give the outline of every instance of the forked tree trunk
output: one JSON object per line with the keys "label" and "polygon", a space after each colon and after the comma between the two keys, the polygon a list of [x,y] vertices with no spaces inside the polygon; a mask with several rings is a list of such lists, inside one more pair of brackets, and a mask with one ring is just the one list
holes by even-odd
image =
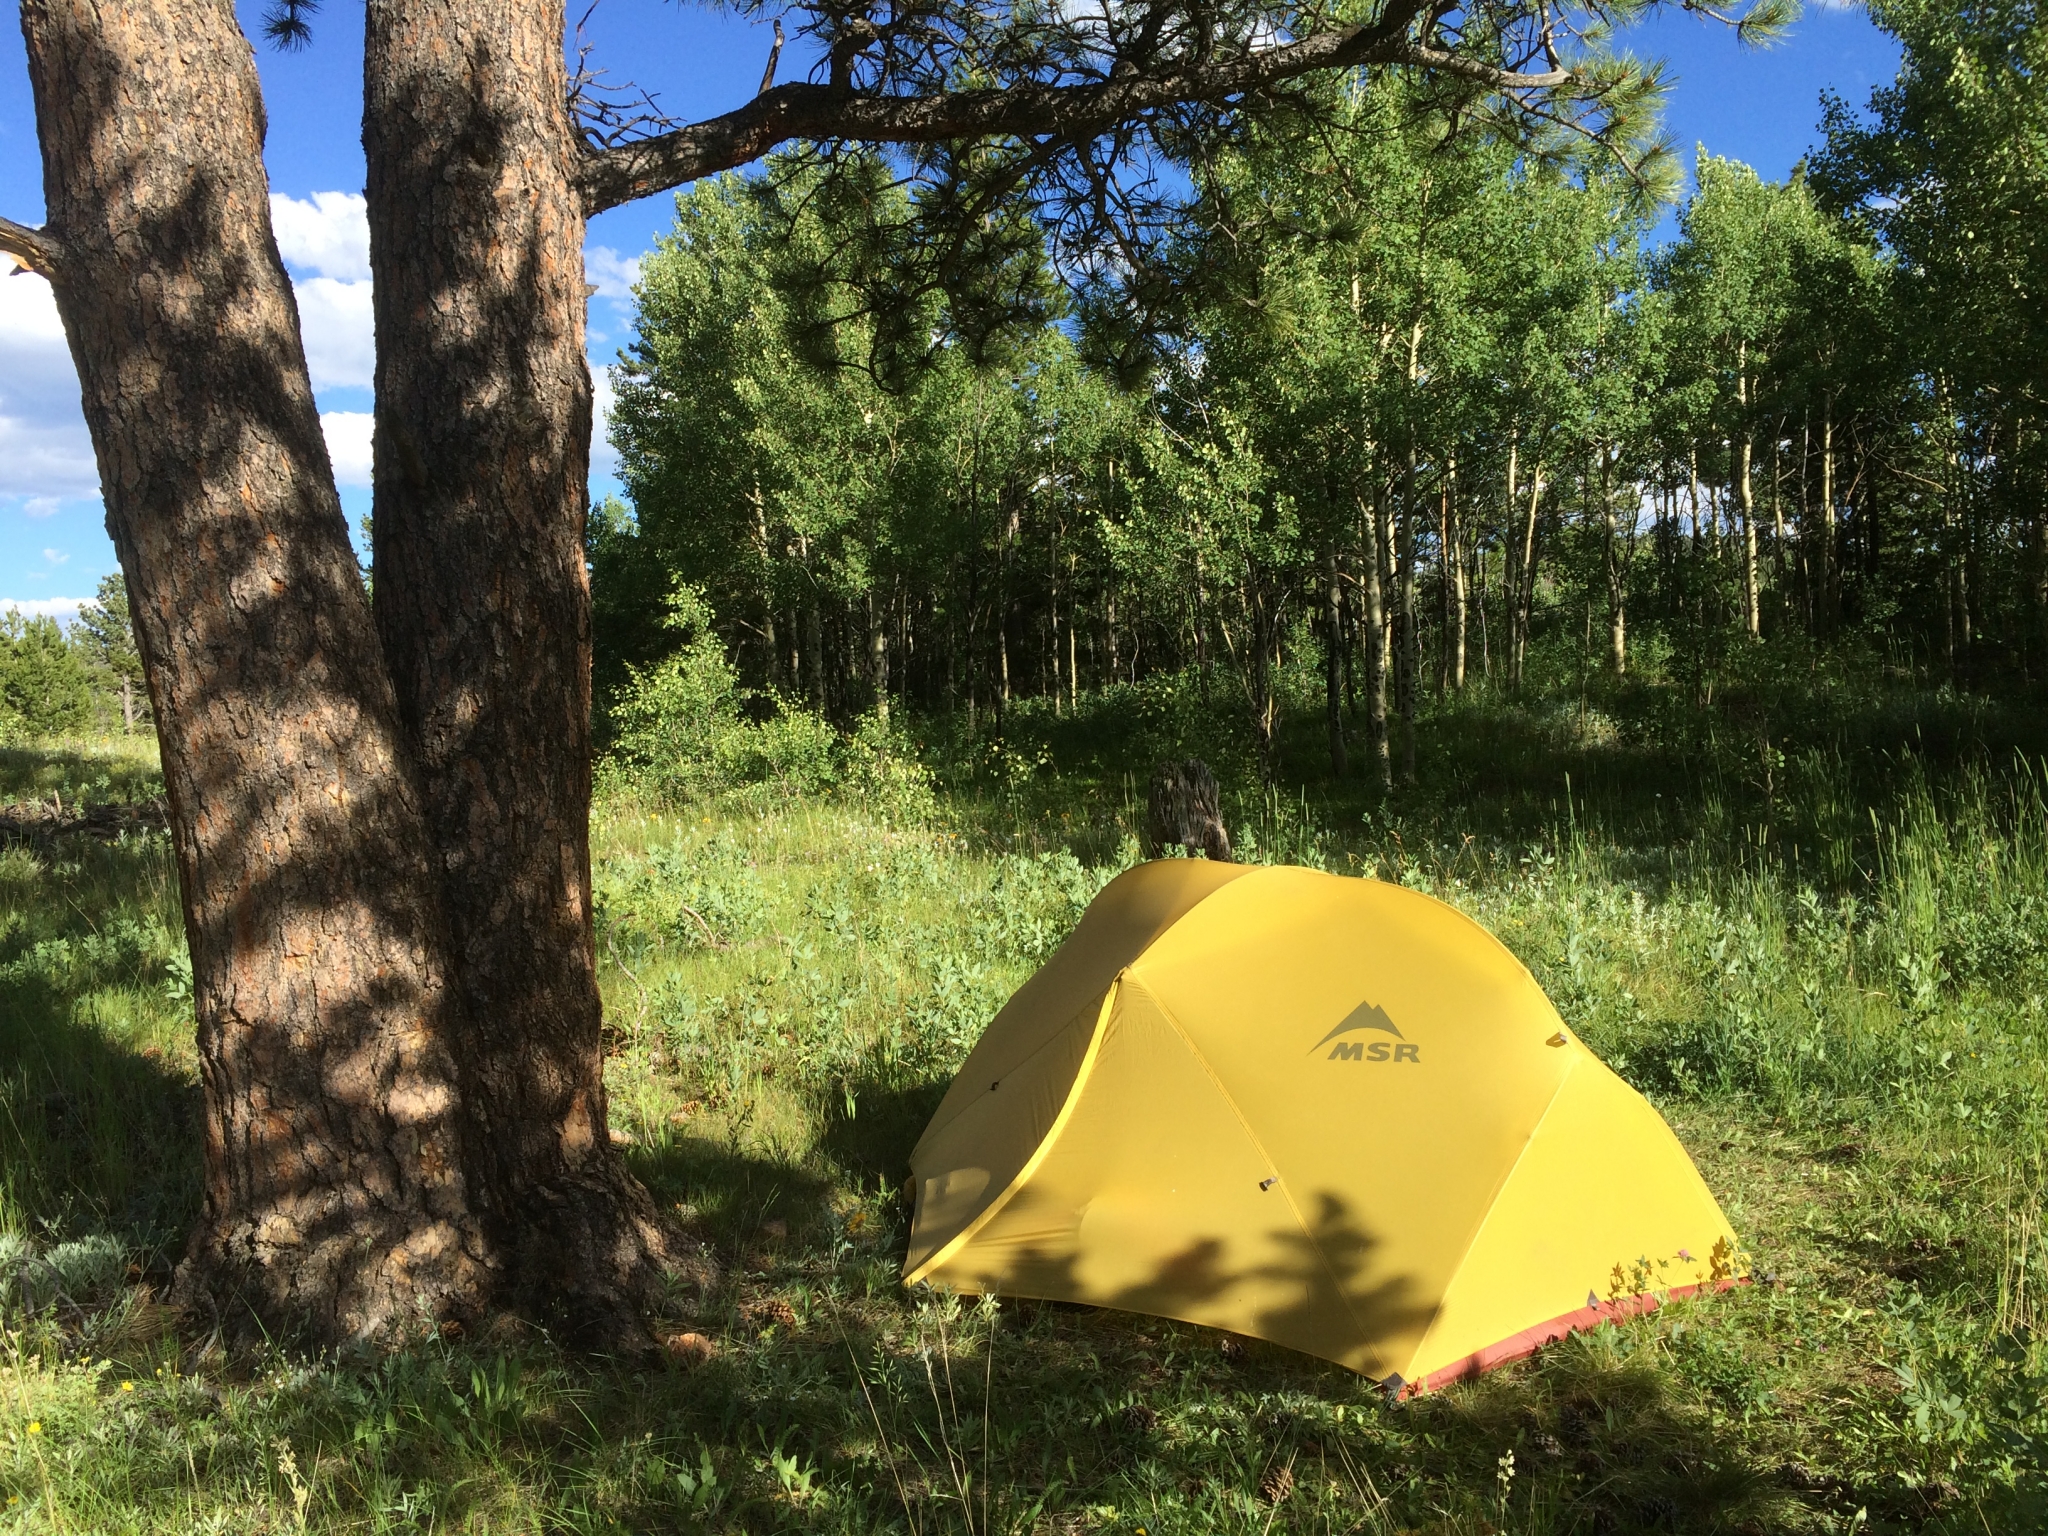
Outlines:
{"label": "forked tree trunk", "polygon": [[476,1145],[476,1197],[513,1270],[506,1299],[605,1344],[644,1345],[638,1317],[679,1245],[609,1140],[588,858],[590,609],[583,543],[592,404],[584,336],[583,205],[571,178],[579,151],[565,105],[562,6],[555,0],[372,0],[367,13],[364,134],[377,337],[374,533],[375,611],[405,727],[417,752],[431,842],[447,901]]}
{"label": "forked tree trunk", "polygon": [[179,1293],[193,1303],[246,1305],[267,1326],[339,1340],[393,1336],[419,1320],[474,1314],[492,1281],[464,1172],[460,1043],[451,1044],[443,925],[421,812],[308,383],[294,298],[271,234],[262,150],[264,117],[252,55],[225,0],[135,0],[118,7],[81,0],[30,0],[21,8],[42,143],[57,300],[73,352],[154,709],[193,971],[205,1115],[204,1211],[180,1272]]}

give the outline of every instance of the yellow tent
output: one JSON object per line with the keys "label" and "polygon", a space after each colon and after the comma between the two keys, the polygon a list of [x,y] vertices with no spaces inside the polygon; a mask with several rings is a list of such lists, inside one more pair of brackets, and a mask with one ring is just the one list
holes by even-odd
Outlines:
{"label": "yellow tent", "polygon": [[1136,867],[1106,887],[1061,950],[1004,1007],[970,1055],[912,1154],[917,1204],[904,1281],[1121,1308],[1231,1329],[1330,1359],[1397,1388],[1436,1385],[1527,1353],[1545,1341],[1681,1292],[1736,1279],[1736,1240],[1711,1193],[1660,1115],[1571,1035],[1527,971],[1494,937],[1450,907],[1400,886],[1303,870],[1168,859]]}

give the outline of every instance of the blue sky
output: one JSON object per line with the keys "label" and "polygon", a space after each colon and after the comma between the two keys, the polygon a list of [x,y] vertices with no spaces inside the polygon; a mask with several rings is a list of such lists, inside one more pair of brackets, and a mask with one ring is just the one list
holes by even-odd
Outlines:
{"label": "blue sky", "polygon": [[[343,0],[319,13],[313,47],[296,55],[257,50],[271,124],[266,151],[281,249],[297,286],[316,393],[352,524],[368,509],[371,344],[367,238],[358,194],[364,178],[359,136],[362,9]],[[118,565],[103,525],[91,450],[78,404],[76,379],[42,279],[0,277],[0,601],[65,615]],[[1667,59],[1673,81],[1666,122],[1689,167],[1695,143],[1780,178],[1816,143],[1820,93],[1830,88],[1859,105],[1897,70],[1897,49],[1858,9],[1834,5],[1807,13],[1785,43],[1766,51],[1740,49],[1726,28],[1678,14],[1653,17],[1627,39],[1638,55]],[[603,0],[589,23],[595,65],[653,91],[669,117],[687,121],[737,107],[756,89],[769,42],[766,29],[673,0]],[[606,213],[590,224],[585,261],[599,292],[589,315],[593,367],[609,363],[630,329],[630,286],[636,259],[670,223],[672,201],[663,195]],[[0,43],[0,213],[30,224],[42,222],[41,169],[23,45],[11,28]],[[610,455],[600,436],[594,446],[593,491],[611,488]],[[238,3],[245,28],[254,36],[263,4]]]}

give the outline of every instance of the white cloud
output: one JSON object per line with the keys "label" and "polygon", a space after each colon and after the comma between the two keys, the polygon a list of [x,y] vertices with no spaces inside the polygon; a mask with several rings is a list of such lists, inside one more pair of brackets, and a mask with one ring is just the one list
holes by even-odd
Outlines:
{"label": "white cloud", "polygon": [[586,246],[584,260],[587,283],[595,285],[600,296],[624,302],[630,302],[632,286],[639,280],[641,257],[623,258],[615,248],[601,246]]}
{"label": "white cloud", "polygon": [[[60,503],[99,496],[98,469],[80,404],[79,386],[48,282],[37,275],[0,278],[0,499],[32,518],[48,518],[61,510]],[[368,272],[366,205],[359,193],[315,192],[308,201],[273,194],[272,211],[281,253],[296,273],[294,282],[311,380],[317,390],[373,387],[375,362],[372,293]],[[368,486],[371,416],[342,410],[321,416],[339,484]],[[640,257],[623,257],[612,247],[594,245],[586,251],[586,272],[603,296],[626,302],[639,273]],[[617,475],[618,463],[606,436],[613,393],[608,368],[594,366],[595,410],[591,473],[599,478]]]}
{"label": "white cloud", "polygon": [[45,548],[42,552],[46,561],[54,565],[58,565],[68,562],[70,554],[53,548]]}
{"label": "white cloud", "polygon": [[314,388],[373,387],[375,361],[372,286],[368,280],[344,281],[322,275],[295,283],[308,368]]}
{"label": "white cloud", "polygon": [[369,488],[372,483],[372,438],[374,417],[371,412],[323,412],[320,419],[338,486]]}
{"label": "white cloud", "polygon": [[593,423],[590,471],[592,477],[616,477],[619,470],[619,458],[608,438],[608,423],[615,399],[610,367],[593,368]]}
{"label": "white cloud", "polygon": [[359,193],[316,190],[308,201],[272,193],[272,219],[280,254],[292,270],[309,370],[314,388],[372,387],[374,372],[374,331],[366,199]]}
{"label": "white cloud", "polygon": [[0,598],[0,611],[11,610],[25,617],[50,617],[67,626],[75,619],[80,608],[95,599],[79,597],[50,597],[52,598],[29,599]]}
{"label": "white cloud", "polygon": [[50,286],[41,276],[0,277],[0,497],[34,497],[33,515],[45,515],[56,498],[98,494],[97,466],[82,412],[78,384]]}
{"label": "white cloud", "polygon": [[273,225],[280,254],[289,266],[308,269],[317,276],[342,281],[369,280],[370,272],[366,200],[363,194],[316,190],[309,202],[274,193],[270,197]]}

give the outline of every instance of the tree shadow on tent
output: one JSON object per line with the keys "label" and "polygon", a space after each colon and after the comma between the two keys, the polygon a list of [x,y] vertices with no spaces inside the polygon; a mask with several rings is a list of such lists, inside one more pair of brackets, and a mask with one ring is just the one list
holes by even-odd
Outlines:
{"label": "tree shadow on tent", "polygon": [[[1032,1347],[996,1357],[997,1442],[1022,1447],[1059,1442],[1074,1406],[1049,1407],[1047,1393],[1070,1389],[1116,1408],[1092,1427],[1103,1448],[1089,1497],[1102,1503],[1183,1498],[1204,1480],[1235,1479],[1247,1492],[1268,1486],[1276,1460],[1374,1503],[1385,1529],[1467,1530],[1500,1521],[1505,1501],[1528,1516],[1513,1529],[1601,1532],[1792,1531],[1814,1509],[1830,1510],[1849,1496],[1874,1508],[1882,1490],[1803,1487],[1793,1473],[1761,1463],[1729,1413],[1657,1348],[1628,1347],[1614,1331],[1570,1339],[1478,1380],[1392,1404],[1367,1380],[1310,1353],[1349,1323],[1379,1338],[1417,1338],[1435,1312],[1429,1293],[1383,1263],[1384,1244],[1338,1194],[1322,1192],[1304,1210],[1308,1228],[1267,1232],[1253,1262],[1233,1264],[1227,1237],[1195,1234],[1143,1279],[1106,1291],[1084,1283],[1085,1258],[1073,1249],[1027,1248],[1007,1259],[1005,1293],[1102,1307],[1101,1312],[1026,1304],[1016,1309]],[[1265,1457],[1258,1466],[1227,1463],[1160,1425],[1185,1411],[1202,1420],[1234,1400]],[[1073,1357],[1093,1362],[1070,1388],[1054,1388],[1052,1364]],[[1259,1342],[1217,1347],[1234,1311]],[[1330,1311],[1326,1279],[1343,1287],[1344,1317]],[[1743,1305],[1744,1297],[1718,1297],[1690,1304],[1702,1309]],[[1330,1411],[1334,1404],[1366,1405],[1348,1419]],[[1233,1301],[1247,1295],[1266,1299],[1248,1308]]]}

